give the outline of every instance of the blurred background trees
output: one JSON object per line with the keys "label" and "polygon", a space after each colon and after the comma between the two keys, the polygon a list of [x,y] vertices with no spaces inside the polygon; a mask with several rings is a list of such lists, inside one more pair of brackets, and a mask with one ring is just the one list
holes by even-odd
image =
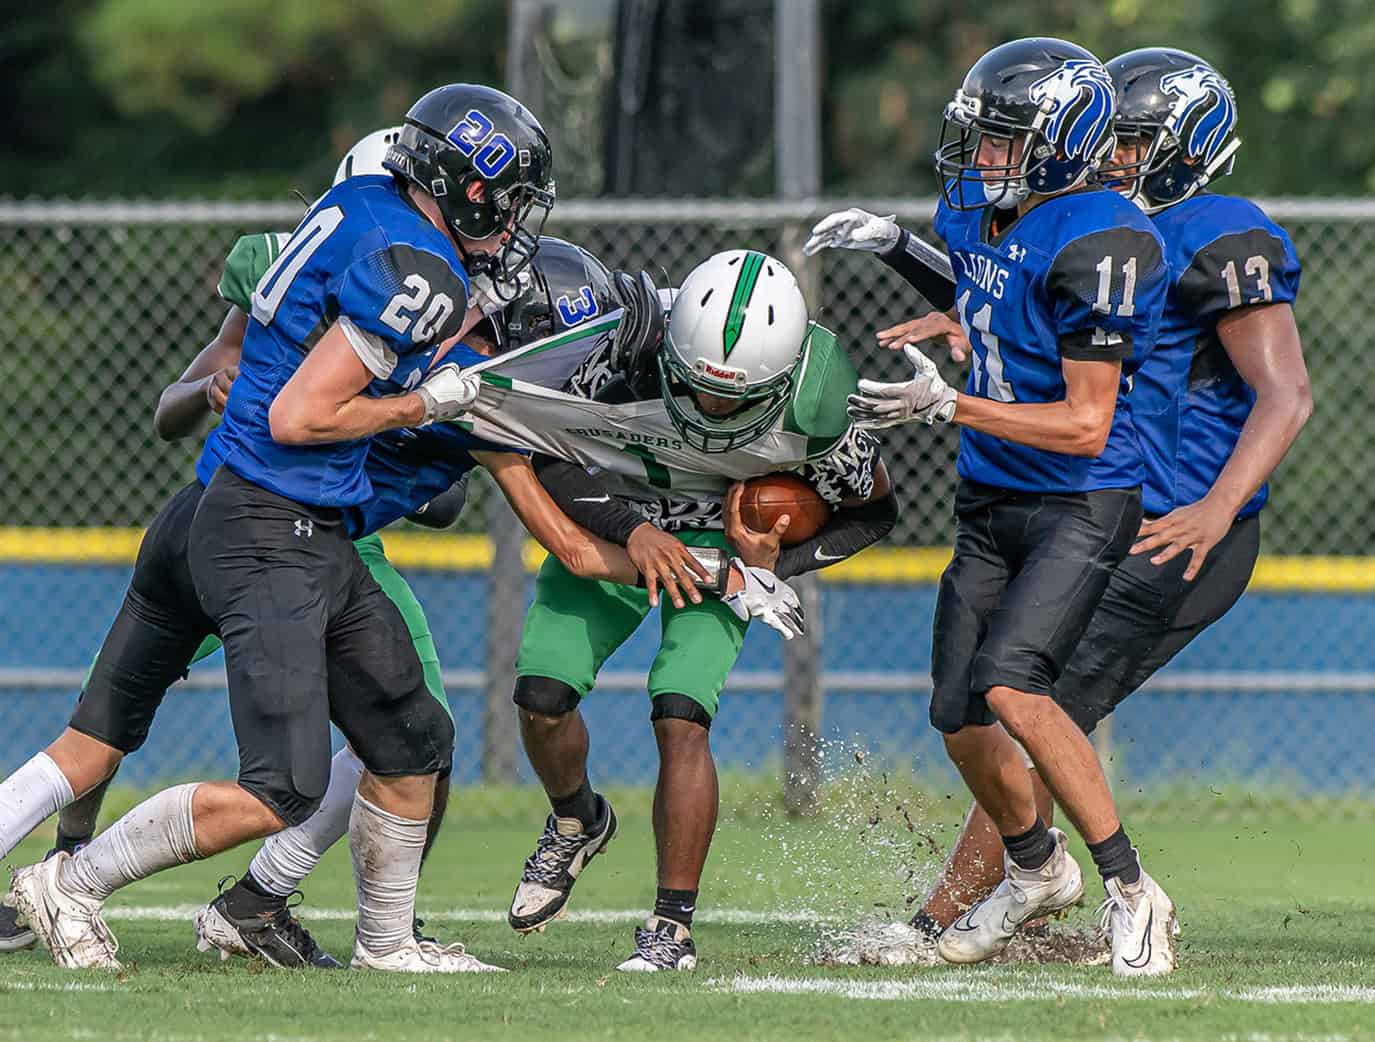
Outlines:
{"label": "blurred background trees", "polygon": [[[11,4],[0,45],[5,75],[0,83],[0,195],[280,197],[295,187],[309,195],[325,184],[341,152],[361,134],[396,120],[413,98],[430,86],[461,79],[504,83],[508,0],[54,0],[25,9]],[[1078,41],[1105,59],[1132,47],[1165,42],[1194,50],[1216,62],[1238,90],[1245,150],[1230,188],[1250,195],[1361,194],[1375,191],[1375,92],[1359,90],[1375,60],[1375,5],[1365,0],[1050,0],[1034,4],[971,5],[950,0],[822,0],[824,189],[830,195],[929,194],[934,188],[929,164],[941,109],[967,66],[990,45],[1024,34],[1060,35]],[[615,0],[558,0],[549,19],[549,43],[541,53],[549,81],[569,87],[612,66]],[[567,156],[600,151],[586,141],[587,120],[564,119],[555,99],[557,119],[544,118]],[[595,164],[567,164],[559,173],[565,196],[597,194]],[[693,0],[618,0],[662,8],[690,29]],[[738,193],[769,193],[773,178],[755,170],[741,172]],[[766,100],[756,133],[772,132]],[[747,128],[753,107],[741,99],[738,117]]]}

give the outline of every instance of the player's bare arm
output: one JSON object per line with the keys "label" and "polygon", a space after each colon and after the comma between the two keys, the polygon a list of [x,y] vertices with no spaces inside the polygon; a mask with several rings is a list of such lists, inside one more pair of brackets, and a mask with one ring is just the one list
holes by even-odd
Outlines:
{"label": "player's bare arm", "polygon": [[415,392],[370,398],[362,393],[374,377],[355,352],[341,323],[336,321],[313,348],[269,407],[269,423],[273,439],[279,443],[298,445],[327,443],[363,438],[392,428],[422,424],[427,410],[423,398]]}
{"label": "player's bare arm", "polygon": [[1230,312],[1217,322],[1218,338],[1241,376],[1257,397],[1233,451],[1207,496],[1197,502],[1177,508],[1162,517],[1144,522],[1132,553],[1153,553],[1152,563],[1163,564],[1189,549],[1192,557],[1184,575],[1191,580],[1198,574],[1211,551],[1229,530],[1238,514],[1283,459],[1312,413],[1313,401],[1300,338],[1290,303],[1260,304]]}
{"label": "player's bare arm", "polygon": [[154,415],[154,425],[159,438],[170,441],[191,435],[209,413],[223,414],[230,388],[237,372],[248,315],[238,307],[230,307],[215,338],[200,351],[178,380],[164,388]]}
{"label": "player's bare arm", "polygon": [[638,572],[625,551],[588,533],[567,517],[540,483],[528,458],[519,454],[476,451],[472,455],[492,476],[527,530],[570,571],[581,577],[632,585],[638,582]]}
{"label": "player's bare arm", "polygon": [[1062,369],[1066,389],[1064,400],[1046,403],[1009,403],[958,393],[952,422],[1000,438],[1048,451],[1094,458],[1103,452],[1111,427],[1121,381],[1121,363],[1117,361],[1093,361],[1064,359]]}

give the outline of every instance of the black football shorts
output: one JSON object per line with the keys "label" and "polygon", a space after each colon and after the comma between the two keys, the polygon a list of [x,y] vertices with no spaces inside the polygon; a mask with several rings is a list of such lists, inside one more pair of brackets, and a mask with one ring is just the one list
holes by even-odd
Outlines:
{"label": "black football shorts", "polygon": [[954,555],[940,582],[933,626],[931,723],[943,733],[953,733],[967,725],[991,725],[996,720],[984,696],[996,685],[1048,697],[1088,626],[1116,566],[1123,560],[1139,528],[1142,515],[1140,489],[1110,489],[1079,493],[1023,493],[963,481],[956,494],[957,531]]}

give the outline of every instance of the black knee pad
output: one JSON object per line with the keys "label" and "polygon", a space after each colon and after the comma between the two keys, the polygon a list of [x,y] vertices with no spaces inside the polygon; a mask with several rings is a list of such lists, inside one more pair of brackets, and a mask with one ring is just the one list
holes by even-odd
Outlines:
{"label": "black knee pad", "polygon": [[713,719],[698,702],[690,697],[679,693],[665,692],[654,696],[652,700],[651,721],[662,719],[680,719],[689,721],[709,730]]}
{"label": "black knee pad", "polygon": [[301,825],[316,812],[324,796],[303,796],[292,783],[291,770],[256,770],[251,777],[240,776],[239,785],[278,815],[289,827]]}
{"label": "black knee pad", "polygon": [[376,725],[359,732],[345,731],[346,737],[369,772],[380,777],[437,774],[451,772],[455,731],[452,718],[421,683],[407,698],[390,703],[386,708],[388,715],[376,717]]}
{"label": "black knee pad", "polygon": [[580,701],[580,696],[574,688],[562,681],[553,678],[537,676],[522,676],[517,678],[513,695],[513,703],[528,711],[548,716],[560,716],[576,710]]}

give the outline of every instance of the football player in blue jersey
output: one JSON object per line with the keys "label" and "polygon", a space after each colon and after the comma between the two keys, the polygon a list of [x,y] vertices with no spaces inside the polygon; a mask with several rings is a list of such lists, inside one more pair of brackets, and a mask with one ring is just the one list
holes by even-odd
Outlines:
{"label": "football player in blue jersey", "polygon": [[994,48],[973,66],[946,111],[936,162],[943,189],[935,223],[953,264],[953,287],[938,262],[889,222],[863,213],[838,214],[819,225],[809,246],[889,247],[884,255],[940,308],[957,314],[971,349],[971,372],[963,394],[946,385],[932,362],[909,344],[914,379],[893,385],[862,381],[851,412],[860,423],[875,428],[913,421],[958,423],[961,429],[955,555],[941,581],[934,624],[932,722],[945,736],[947,750],[1004,841],[1006,877],[990,895],[959,917],[940,937],[939,952],[949,962],[978,962],[1002,950],[1022,923],[1078,901],[1084,885],[1061,832],[1047,827],[1017,742],[1087,843],[1112,903],[1130,911],[1111,918],[1114,972],[1125,975],[1168,973],[1173,967],[1174,905],[1139,865],[1088,739],[1050,695],[1103,595],[1112,568],[1126,556],[1140,525],[1145,468],[1127,395],[1131,380],[1156,340],[1168,280],[1161,238],[1144,215],[1092,177],[1113,152],[1114,91],[1106,68],[1086,50],[1064,41],[1028,38]]}
{"label": "football player in blue jersey", "polygon": [[[1202,58],[1176,49],[1145,48],[1122,55],[1106,64],[1117,92],[1116,154],[1099,175],[1151,215],[1164,240],[1172,279],[1156,347],[1136,375],[1131,404],[1148,469],[1142,495],[1145,520],[1131,554],[1116,568],[1090,625],[1055,685],[1055,698],[1086,733],[1237,601],[1250,579],[1259,549],[1259,513],[1268,496],[1267,481],[1312,413],[1311,391],[1294,314],[1300,266],[1288,236],[1250,201],[1204,190],[1231,169],[1238,146],[1236,102],[1225,79]],[[1000,838],[985,812],[976,805],[936,885],[912,923],[921,937],[894,937],[914,951],[934,940],[968,905],[993,889],[1003,876]],[[882,330],[879,341],[892,345],[942,337],[957,358],[967,357],[970,345],[959,326],[941,312]],[[894,251],[902,232],[868,213],[844,216],[850,227],[870,229],[856,238],[863,248]],[[926,268],[921,276],[929,287],[938,276]],[[908,237],[910,255],[923,250]]]}
{"label": "football player in blue jersey", "polygon": [[208,441],[197,470],[205,491],[193,485],[169,503],[152,528],[177,528],[186,545],[185,564],[202,616],[157,619],[192,652],[208,628],[224,641],[240,767],[238,781],[185,785],[155,795],[72,857],[63,853],[17,873],[9,897],[62,965],[115,967],[117,947],[99,912],[111,892],[140,878],[306,821],[324,796],[330,762],[329,721],[337,723],[365,766],[350,818],[360,897],[353,966],[412,972],[455,972],[490,968],[457,949],[420,946],[412,934],[414,890],[436,779],[451,757],[452,723],[427,688],[403,619],[352,549],[350,517],[372,494],[365,464],[372,434],[455,415],[472,391],[451,364],[425,376],[455,340],[493,310],[533,253],[538,228],[527,224],[552,204],[551,152],[541,126],[515,99],[484,87],[453,85],[432,91],[413,106],[385,164],[396,176],[347,178],[315,203],[254,292],[240,369],[227,398],[224,420]]}

